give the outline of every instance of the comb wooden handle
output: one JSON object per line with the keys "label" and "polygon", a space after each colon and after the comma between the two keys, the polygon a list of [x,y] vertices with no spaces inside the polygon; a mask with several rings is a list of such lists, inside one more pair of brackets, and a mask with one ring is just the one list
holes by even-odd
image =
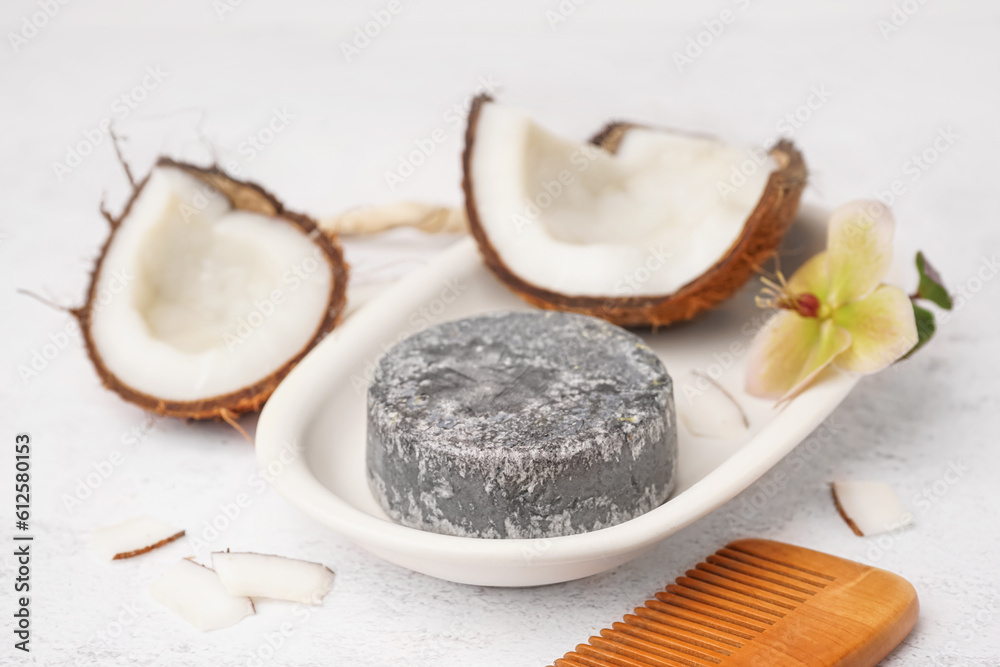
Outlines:
{"label": "comb wooden handle", "polygon": [[916,591],[905,579],[889,572],[811,550],[768,540],[748,539],[735,542],[716,552],[625,618],[554,662],[555,667],[733,667],[754,665],[772,667],[872,667],[902,641],[916,623],[919,607]]}

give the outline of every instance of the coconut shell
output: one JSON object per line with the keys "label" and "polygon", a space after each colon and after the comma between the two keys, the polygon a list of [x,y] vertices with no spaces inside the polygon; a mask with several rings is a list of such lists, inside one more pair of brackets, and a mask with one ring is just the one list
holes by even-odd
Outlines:
{"label": "coconut shell", "polygon": [[[726,253],[711,267],[698,277],[671,294],[615,297],[603,296],[570,296],[542,288],[513,273],[505,264],[492,244],[479,218],[471,170],[479,115],[483,105],[493,100],[488,96],[478,96],[470,109],[463,156],[463,186],[470,229],[476,240],[487,267],[510,289],[532,305],[545,309],[575,312],[600,317],[618,325],[636,327],[658,327],[689,319],[724,302],[740,289],[774,253],[796,216],[801,195],[807,180],[807,169],[801,154],[790,141],[780,140],[769,152],[779,166],[770,176],[761,199],[748,218],[740,235]],[[615,154],[627,131],[643,126],[630,123],[610,123],[590,140],[593,144]]]}
{"label": "coconut shell", "polygon": [[223,194],[234,209],[261,214],[296,226],[320,248],[328,260],[332,271],[332,282],[325,315],[307,345],[293,355],[278,369],[254,384],[238,391],[195,401],[178,401],[166,400],[135,390],[117,377],[106,367],[91,334],[91,319],[96,297],[96,285],[103,261],[114,238],[148,180],[148,176],[137,184],[122,213],[116,218],[101,210],[111,225],[111,233],[102,248],[94,268],[84,305],[71,311],[78,320],[88,354],[104,386],[117,393],[124,399],[156,414],[189,419],[224,419],[228,421],[244,413],[258,410],[288,373],[340,320],[345,307],[348,266],[344,261],[342,249],[336,237],[320,232],[315,221],[307,216],[287,210],[277,198],[257,184],[232,178],[216,166],[205,168],[161,157],[155,166],[177,168]]}

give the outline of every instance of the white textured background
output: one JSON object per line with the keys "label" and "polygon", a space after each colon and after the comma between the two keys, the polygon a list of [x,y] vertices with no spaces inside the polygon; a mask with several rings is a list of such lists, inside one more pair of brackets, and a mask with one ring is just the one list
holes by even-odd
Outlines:
{"label": "white textured background", "polygon": [[[401,12],[349,63],[340,46],[388,2],[240,2],[177,0],[167,3],[73,0],[26,41],[11,40],[41,7],[35,0],[5,0],[0,16],[0,330],[3,354],[0,474],[0,663],[52,665],[256,665],[373,665],[544,665],[616,618],[731,538],[754,535],[784,540],[883,566],[912,580],[922,599],[920,624],[885,665],[1000,665],[1000,521],[996,475],[1000,467],[997,264],[1000,239],[996,204],[1000,55],[1000,6],[987,0],[868,1],[720,0],[692,3],[563,0],[566,20],[554,22],[557,0],[480,3],[437,0],[399,0]],[[128,193],[107,138],[60,179],[55,165],[106,117],[117,117],[129,160],[142,174],[158,152],[207,162],[207,146],[298,208],[321,216],[358,204],[413,198],[458,204],[460,134],[455,115],[483,79],[500,86],[503,100],[529,107],[546,124],[583,139],[609,118],[627,118],[764,143],[819,88],[828,96],[793,133],[813,172],[806,200],[826,207],[886,190],[897,178],[906,190],[895,201],[900,246],[928,251],[958,296],[959,308],[929,348],[907,363],[864,382],[827,423],[834,439],[812,455],[801,448],[744,494],[629,565],[587,580],[537,589],[493,590],[441,582],[380,562],[299,513],[275,493],[249,483],[255,465],[251,448],[226,426],[151,420],[100,387],[75,334],[61,335],[70,319],[14,292],[25,287],[68,305],[81,301],[88,268],[108,229],[96,210],[104,191],[114,208]],[[101,563],[87,550],[87,531],[141,512],[154,513],[197,533],[242,491],[253,501],[210,546],[278,552],[325,561],[339,576],[324,606],[311,611],[271,602],[234,628],[200,635],[148,598],[148,582],[191,546],[176,545],[131,562]],[[34,437],[33,651],[29,658],[11,649],[11,442],[23,430]],[[917,516],[915,528],[883,541],[854,537],[834,512],[826,483],[836,476],[890,480]],[[440,242],[419,244],[405,236],[348,251],[369,276],[414,265],[407,257],[428,258]],[[438,127],[448,139],[393,193],[384,174]],[[125,461],[78,506],[67,510],[62,498],[117,449]],[[727,8],[734,19],[690,64],[679,69],[673,56]],[[264,150],[253,156],[240,143],[267,125],[276,109],[294,117]],[[139,85],[150,66],[166,74],[127,115],[117,99]],[[944,132],[954,139],[925,170],[910,162]],[[967,469],[953,485],[943,480],[953,464]],[[21,377],[34,358],[39,374]]]}

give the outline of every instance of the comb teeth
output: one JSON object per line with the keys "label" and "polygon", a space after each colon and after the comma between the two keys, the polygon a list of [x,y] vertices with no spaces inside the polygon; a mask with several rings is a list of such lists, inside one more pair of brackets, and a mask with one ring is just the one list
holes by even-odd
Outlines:
{"label": "comb teeth", "polygon": [[[751,664],[786,665],[811,664],[806,653],[793,646],[809,628],[838,620],[844,609],[831,611],[835,597],[841,604],[846,589],[861,588],[868,573],[900,591],[902,606],[882,612],[886,623],[898,636],[890,648],[904,637],[916,620],[916,599],[909,584],[894,575],[824,554],[761,540],[743,540],[718,551],[624,618],[552,664],[556,667],[732,667]],[[849,629],[856,643],[866,639],[856,626]],[[823,662],[835,665],[875,664],[874,662]],[[807,615],[795,614],[803,606],[813,607]],[[862,605],[869,590],[857,590]],[[840,597],[823,593],[837,590]],[[841,647],[834,650],[845,651],[853,647]]]}

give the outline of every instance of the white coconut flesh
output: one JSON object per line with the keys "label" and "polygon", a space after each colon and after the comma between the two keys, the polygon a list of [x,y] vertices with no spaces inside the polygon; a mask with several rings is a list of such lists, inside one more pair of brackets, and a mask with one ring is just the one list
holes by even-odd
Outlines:
{"label": "white coconut flesh", "polygon": [[743,436],[749,431],[749,424],[745,413],[732,394],[706,376],[701,376],[691,373],[691,377],[677,397],[677,410],[681,422],[694,436],[718,439],[735,439]]}
{"label": "white coconut flesh", "polygon": [[164,545],[184,535],[183,530],[150,516],[139,516],[115,525],[94,530],[91,535],[92,548],[100,557],[112,560],[133,557]]}
{"label": "white coconut flesh", "polygon": [[890,485],[879,481],[851,481],[841,480],[832,483],[832,490],[838,510],[854,531],[863,537],[898,530],[912,525],[913,517]]}
{"label": "white coconut flesh", "polygon": [[96,281],[90,335],[107,369],[123,383],[140,392],[166,400],[195,401],[233,392],[254,384],[279,369],[312,340],[326,314],[333,277],[330,262],[316,244],[294,224],[281,219],[233,209],[223,195],[175,167],[158,167],[153,171],[111,241]]}
{"label": "white coconut flesh", "polygon": [[152,598],[169,609],[198,629],[204,631],[219,629],[233,625],[243,618],[256,612],[252,601],[249,597],[231,596],[225,589],[214,571],[191,561],[184,559],[175,564],[150,586]]}
{"label": "white coconut flesh", "polygon": [[[480,110],[469,169],[476,210],[483,231],[508,269],[527,283],[569,296],[646,296],[671,294],[706,272],[729,253],[764,192],[770,175],[779,166],[762,151],[727,144],[714,139],[652,129],[634,128],[626,132],[615,154],[588,144],[576,144],[549,133],[518,110],[487,102]],[[739,175],[733,188],[734,167]]]}
{"label": "white coconut flesh", "polygon": [[320,604],[333,585],[334,573],[323,564],[273,555],[244,552],[214,552],[212,556],[212,564],[226,590],[232,595],[268,598],[310,604]]}

